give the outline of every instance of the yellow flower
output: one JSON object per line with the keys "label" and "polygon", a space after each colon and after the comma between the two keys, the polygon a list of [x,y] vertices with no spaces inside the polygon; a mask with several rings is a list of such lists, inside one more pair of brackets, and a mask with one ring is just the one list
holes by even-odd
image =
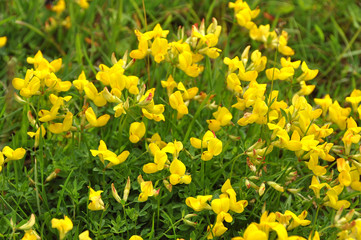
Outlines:
{"label": "yellow flower", "polygon": [[124,151],[120,154],[118,156],[114,153],[112,151],[108,150],[106,145],[104,141],[102,140],[100,140],[100,144],[99,145],[98,150],[90,150],[93,156],[98,156],[103,163],[104,163],[104,160],[106,160],[110,162],[106,167],[107,168],[123,163],[126,160],[130,153],[128,152],[130,151]]}
{"label": "yellow flower", "polygon": [[242,126],[247,126],[245,125],[251,124],[255,122],[259,124],[265,124],[267,121],[267,116],[268,108],[266,103],[260,99],[257,99],[253,107],[253,110],[251,114],[249,113],[244,114],[244,116],[237,121],[238,124]]}
{"label": "yellow flower", "polygon": [[[153,190],[153,185],[151,181],[144,181],[142,178],[140,182],[141,188],[141,192],[139,196],[138,197],[138,201],[143,202],[147,201],[149,196],[153,196],[153,195],[157,194],[158,191],[154,189]],[[138,178],[139,180],[139,177]]]}
{"label": "yellow flower", "polygon": [[138,49],[134,50],[130,52],[130,57],[134,58],[135,59],[142,59],[147,55],[148,51],[148,40],[144,38],[142,38],[139,40]]}
{"label": "yellow flower", "polygon": [[224,226],[223,222],[219,222],[217,221],[215,225],[211,225],[207,227],[207,233],[208,231],[207,239],[213,239],[214,237],[218,237],[224,234],[224,233],[229,229]]}
{"label": "yellow flower", "polygon": [[64,216],[64,219],[58,219],[54,218],[51,220],[52,228],[54,228],[58,229],[59,233],[59,238],[60,240],[64,239],[65,235],[73,228],[73,224],[71,220],[66,216]]}
{"label": "yellow flower", "polygon": [[300,84],[301,88],[296,94],[300,95],[301,96],[306,96],[311,94],[315,88],[315,85],[306,85],[305,81],[301,81]]}
{"label": "yellow flower", "polygon": [[130,134],[129,139],[132,143],[136,143],[140,141],[143,136],[145,135],[146,129],[144,122],[134,122],[130,125],[129,136]]}
{"label": "yellow flower", "polygon": [[322,183],[321,185],[317,177],[313,175],[311,185],[308,187],[313,190],[316,196],[316,198],[320,198],[320,190],[324,187],[330,188],[330,186],[326,183]]}
{"label": "yellow flower", "polygon": [[89,82],[86,78],[84,71],[82,71],[78,78],[78,79],[73,81],[73,85],[76,87],[79,92],[83,92],[85,87]]}
{"label": "yellow flower", "polygon": [[92,100],[97,107],[101,107],[106,105],[107,102],[103,95],[103,90],[102,92],[98,92],[98,91],[94,85],[94,84],[90,82],[84,88],[85,93],[88,98]]}
{"label": "yellow flower", "polygon": [[345,187],[341,184],[340,184],[328,190],[326,194],[328,196],[323,200],[329,200],[323,204],[326,206],[328,206],[338,210],[341,208],[349,208],[351,204],[349,201],[345,200],[338,200],[338,196],[340,195],[344,188]]}
{"label": "yellow flower", "polygon": [[184,102],[182,95],[180,91],[177,91],[172,94],[171,94],[169,98],[169,102],[172,108],[176,110],[177,110],[178,114],[178,119],[182,117],[184,114],[188,114],[188,109]]}
{"label": "yellow flower", "polygon": [[229,124],[232,118],[232,115],[226,107],[218,107],[218,109],[217,111],[213,113],[213,115],[215,118],[216,119],[207,120],[208,126],[208,127],[210,130],[215,132],[220,130],[222,126],[225,126]]}
{"label": "yellow flower", "polygon": [[338,178],[339,182],[345,186],[350,186],[351,182],[351,178],[350,171],[351,169],[348,163],[349,162],[346,162],[344,158],[338,158],[337,161],[337,168],[339,172],[339,174]]}
{"label": "yellow flower", "polygon": [[243,200],[237,201],[236,198],[236,193],[233,188],[230,182],[230,179],[227,179],[225,183],[223,185],[221,189],[222,193],[226,194],[229,198],[229,206],[230,210],[237,213],[241,213],[243,212],[245,207],[248,205],[248,201],[247,200]]}
{"label": "yellow flower", "polygon": [[4,162],[6,162],[14,160],[19,160],[23,158],[26,152],[27,151],[23,148],[18,148],[14,150],[8,146],[5,146],[2,151],[2,153],[6,158]]}
{"label": "yellow flower", "polygon": [[131,236],[132,237],[128,240],[142,240],[144,239],[140,236],[138,235],[135,235]]}
{"label": "yellow flower", "polygon": [[5,36],[1,37],[0,38],[0,48],[4,46],[5,46],[5,45],[7,41],[7,37]]}
{"label": "yellow flower", "polygon": [[293,221],[291,223],[288,227],[287,230],[291,230],[301,225],[302,226],[306,226],[310,224],[312,222],[309,220],[305,220],[305,217],[306,219],[308,213],[307,212],[306,210],[302,211],[303,212],[299,215],[298,216],[296,215],[292,212],[288,210],[286,210],[284,215],[288,215],[292,217]]}
{"label": "yellow flower", "polygon": [[303,72],[303,74],[297,78],[297,80],[298,82],[303,81],[308,81],[313,79],[317,76],[318,72],[318,70],[313,70],[309,69],[305,61],[303,62],[302,63],[301,68]]}
{"label": "yellow flower", "polygon": [[211,138],[213,139],[209,139],[207,145],[207,151],[204,151],[202,154],[201,159],[204,161],[208,161],[212,159],[214,155],[215,156],[218,156],[222,151],[222,141],[216,138]]}
{"label": "yellow flower", "polygon": [[186,89],[183,83],[181,82],[179,82],[177,86],[177,89],[181,91],[182,93],[182,97],[184,101],[188,101],[187,100],[193,99],[198,92],[198,88],[197,87],[189,88],[191,89]]}
{"label": "yellow flower", "polygon": [[57,0],[59,1],[55,4],[57,5],[52,6],[51,10],[57,13],[58,15],[64,11],[66,7],[65,0]]}
{"label": "yellow flower", "polygon": [[41,82],[39,78],[36,76],[34,76],[34,74],[33,70],[27,70],[26,74],[24,79],[16,78],[15,77],[12,81],[12,85],[13,85],[15,89],[20,90],[20,95],[26,98],[29,98],[34,95],[39,95],[40,93],[39,89],[40,89]]}
{"label": "yellow flower", "polygon": [[85,231],[80,234],[79,235],[79,240],[91,240],[93,239],[89,237],[89,231],[87,230]]}
{"label": "yellow flower", "polygon": [[196,198],[192,197],[188,197],[186,200],[186,205],[194,210],[198,212],[203,210],[204,209],[210,210],[211,208],[211,206],[206,202],[209,201],[212,199],[212,195],[208,195],[202,196],[204,195],[198,195]]}
{"label": "yellow flower", "polygon": [[25,230],[25,233],[22,239],[20,240],[39,240],[41,239],[39,235],[37,234],[35,230],[29,229],[30,230]]}
{"label": "yellow flower", "polygon": [[63,123],[54,123],[50,124],[48,128],[50,132],[57,134],[64,132],[69,131],[72,126],[73,116],[73,114],[69,111],[68,111],[63,121]]}
{"label": "yellow flower", "polygon": [[[89,5],[88,0],[76,0],[77,3],[81,8],[86,9],[90,6]],[[82,240],[81,238],[80,240]]]}
{"label": "yellow flower", "polygon": [[301,61],[299,60],[292,62],[290,57],[286,58],[282,57],[281,59],[281,63],[282,67],[294,67],[292,68],[297,69],[301,63]]}
{"label": "yellow flower", "polygon": [[38,128],[36,132],[27,132],[27,133],[31,138],[34,137],[35,137],[35,140],[34,147],[37,147],[39,145],[40,135],[40,130],[41,132],[41,136],[44,137],[46,133],[46,131],[43,125],[41,125],[40,128]]}
{"label": "yellow flower", "polygon": [[198,149],[205,148],[208,146],[208,141],[213,138],[215,138],[215,134],[209,130],[204,134],[202,140],[201,140],[197,138],[192,137],[190,138],[190,142],[192,146]]}
{"label": "yellow flower", "polygon": [[149,144],[149,149],[150,149],[152,154],[154,157],[154,163],[149,163],[144,165],[143,167],[143,171],[146,173],[151,174],[149,173],[154,173],[163,169],[165,165],[165,164],[168,160],[168,158],[166,152],[160,149],[157,144],[156,144],[152,142],[152,143]]}
{"label": "yellow flower", "polygon": [[170,169],[169,167],[171,173],[170,178],[170,182],[172,185],[183,184],[189,184],[191,181],[192,180],[190,175],[186,175],[185,172],[186,172],[186,168],[184,164],[179,160],[178,159],[174,159],[170,165]]}
{"label": "yellow flower", "polygon": [[96,116],[92,108],[90,106],[85,112],[86,119],[87,119],[90,125],[90,126],[95,127],[101,127],[106,125],[110,118],[110,115],[106,114],[103,115],[98,118]]}
{"label": "yellow flower", "polygon": [[[240,61],[238,56],[237,56],[232,59],[231,59],[227,57],[225,57],[223,61],[224,63],[224,64],[228,65],[228,71],[229,75],[234,72],[241,67],[241,61]],[[247,54],[248,56],[248,53]]]}
{"label": "yellow flower", "polygon": [[237,75],[238,74],[232,73],[227,76],[227,88],[232,91],[233,91],[237,94],[242,94],[243,90],[241,86],[241,83]]}
{"label": "yellow flower", "polygon": [[339,104],[337,100],[333,103],[333,104],[329,106],[329,116],[332,122],[336,123],[341,130],[343,130],[346,128],[346,124],[347,118],[349,115],[351,111],[351,108],[342,108]]}
{"label": "yellow flower", "polygon": [[152,55],[154,56],[154,60],[158,63],[159,63],[164,60],[166,53],[167,55],[168,44],[168,40],[164,38],[156,37],[158,38],[155,38],[152,44],[151,51]]}
{"label": "yellow flower", "polygon": [[182,142],[176,140],[174,142],[170,142],[162,149],[164,152],[171,153],[175,159],[176,158],[177,158],[179,154],[180,151],[183,150],[183,146]]}
{"label": "yellow flower", "polygon": [[88,206],[88,209],[93,210],[91,211],[103,210],[105,209],[104,204],[104,203],[101,198],[101,193],[103,192],[102,190],[96,191],[95,191],[90,187],[88,188],[90,189],[89,196],[89,200],[91,201]]}
{"label": "yellow flower", "polygon": [[230,199],[227,197],[223,195],[221,195],[221,198],[212,200],[211,204],[212,210],[215,212],[213,213],[219,214],[221,212],[228,212],[230,207]]}
{"label": "yellow flower", "polygon": [[163,88],[167,88],[167,93],[169,97],[173,92],[173,90],[176,86],[177,88],[177,84],[171,74],[166,81],[161,81],[161,84]]}
{"label": "yellow flower", "polygon": [[292,67],[284,67],[280,69],[276,68],[271,68],[266,70],[266,75],[269,80],[286,80],[293,76],[294,74],[294,68]]}
{"label": "yellow flower", "polygon": [[2,152],[0,152],[0,173],[2,171],[2,167],[4,163],[4,157]]}
{"label": "yellow flower", "polygon": [[178,55],[178,60],[179,62],[178,67],[183,71],[189,76],[192,77],[196,77],[202,72],[204,68],[203,66],[199,66],[195,63],[193,61],[192,52],[188,51],[183,51],[182,53]]}
{"label": "yellow flower", "polygon": [[311,154],[310,157],[309,162],[305,162],[309,169],[313,171],[313,174],[316,176],[321,176],[325,175],[327,171],[325,166],[319,166],[318,163],[318,155],[316,154]]}

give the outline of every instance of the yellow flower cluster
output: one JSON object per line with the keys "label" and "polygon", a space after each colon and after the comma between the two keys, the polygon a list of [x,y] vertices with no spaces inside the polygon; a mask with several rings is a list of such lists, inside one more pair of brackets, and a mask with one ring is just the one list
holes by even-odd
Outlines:
{"label": "yellow flower cluster", "polygon": [[257,26],[252,20],[258,16],[260,12],[260,9],[253,10],[249,7],[248,3],[242,0],[238,0],[235,2],[229,2],[229,8],[234,9],[234,14],[238,24],[243,27],[248,28],[250,37],[254,40],[262,42],[266,48],[276,49],[284,55],[289,56],[294,55],[294,51],[291,47],[287,46],[288,42],[288,33],[283,30],[280,35],[274,30],[270,32],[270,24],[265,25],[261,25]]}
{"label": "yellow flower cluster", "polygon": [[183,37],[184,33],[182,31],[182,35],[178,41],[169,42],[166,38],[169,32],[168,30],[163,30],[159,24],[156,25],[153,30],[143,33],[137,30],[135,32],[139,42],[137,49],[130,52],[130,57],[137,59],[143,59],[149,54],[153,56],[155,62],[160,63],[163,61],[169,62],[183,71],[190,77],[197,77],[202,72],[204,67],[198,63],[203,59],[205,55],[211,58],[217,58],[221,50],[215,47],[218,42],[218,39],[221,32],[221,26],[218,25],[217,21],[214,17],[212,22],[208,27],[206,31],[205,26],[204,19],[199,27],[193,24],[191,36],[184,40]]}

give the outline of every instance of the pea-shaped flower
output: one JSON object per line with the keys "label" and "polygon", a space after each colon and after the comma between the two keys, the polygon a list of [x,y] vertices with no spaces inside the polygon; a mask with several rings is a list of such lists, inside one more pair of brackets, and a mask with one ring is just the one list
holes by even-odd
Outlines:
{"label": "pea-shaped flower", "polygon": [[88,206],[89,209],[93,211],[102,210],[104,210],[104,203],[101,198],[101,193],[103,192],[102,190],[96,191],[95,191],[90,187],[89,186],[90,190],[89,195],[89,200],[91,201]]}
{"label": "pea-shaped flower", "polygon": [[6,157],[5,162],[7,162],[13,160],[19,160],[23,158],[26,152],[27,151],[23,148],[18,148],[14,150],[11,148],[7,146],[5,146],[2,151],[3,155]]}
{"label": "pea-shaped flower", "polygon": [[58,229],[59,233],[59,238],[60,240],[64,239],[65,235],[73,228],[73,224],[71,220],[66,216],[64,216],[64,219],[58,219],[54,218],[51,220],[52,228],[54,228]]}
{"label": "pea-shaped flower", "polygon": [[145,134],[146,128],[144,123],[142,122],[134,122],[130,125],[129,136],[130,134],[129,139],[132,143],[136,143],[140,141],[140,140]]}

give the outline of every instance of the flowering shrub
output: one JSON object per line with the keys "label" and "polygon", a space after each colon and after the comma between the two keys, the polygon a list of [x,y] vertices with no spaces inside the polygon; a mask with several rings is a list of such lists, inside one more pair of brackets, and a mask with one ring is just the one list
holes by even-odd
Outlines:
{"label": "flowering shrub", "polygon": [[[239,46],[242,50],[239,56],[222,49],[221,39],[227,37],[221,23],[214,17],[209,24],[204,20],[191,26],[183,26],[175,33],[165,29],[158,22],[150,31],[134,30],[138,46],[125,52],[120,60],[114,53],[107,63],[89,63],[95,72],[73,69],[72,78],[62,75],[63,59],[48,59],[45,48],[27,57],[28,66],[23,76],[20,71],[12,80],[14,96],[22,112],[20,129],[16,129],[15,137],[0,151],[1,197],[5,224],[0,228],[4,237],[28,239],[67,239],[235,239],[361,239],[361,224],[359,200],[361,188],[361,150],[360,146],[361,90],[354,89],[344,102],[339,103],[334,96],[328,94],[321,98],[314,98],[319,71],[317,67],[301,59],[293,59],[292,38],[287,31],[256,23],[256,18],[262,9],[253,9],[243,0],[229,3],[229,12],[234,11],[234,27],[249,33],[249,43],[258,42],[259,48],[249,45]],[[60,21],[67,8],[67,2],[60,0],[48,7],[57,14],[47,29],[63,26],[69,30],[72,26],[68,16]],[[87,1],[74,1],[85,11],[97,3]],[[7,38],[0,38],[0,47],[5,46]]]}

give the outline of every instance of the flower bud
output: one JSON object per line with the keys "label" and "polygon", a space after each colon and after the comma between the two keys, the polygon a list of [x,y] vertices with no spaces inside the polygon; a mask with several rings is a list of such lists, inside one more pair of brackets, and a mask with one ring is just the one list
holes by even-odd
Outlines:
{"label": "flower bud", "polygon": [[26,223],[16,229],[23,230],[28,230],[32,228],[35,223],[35,215],[33,214],[32,213],[30,219]]}
{"label": "flower bud", "polygon": [[168,180],[164,179],[163,182],[164,185],[169,192],[172,192],[172,184],[170,184]]}
{"label": "flower bud", "polygon": [[183,222],[188,225],[195,227],[197,226],[197,223],[195,222],[193,222],[184,218],[183,217]]}
{"label": "flower bud", "polygon": [[111,61],[114,66],[118,61],[116,58],[114,51],[111,56]]}
{"label": "flower bud", "polygon": [[125,187],[124,189],[123,196],[123,200],[126,202],[128,198],[131,186],[130,183],[130,177],[128,176],[127,182]]}
{"label": "flower bud", "polygon": [[21,104],[27,103],[26,102],[26,101],[20,97],[20,96],[15,93],[14,92],[14,97],[15,101]]}
{"label": "flower bud", "polygon": [[120,103],[122,102],[119,98],[115,96],[110,93],[107,87],[106,86],[102,92],[103,97],[105,98],[107,102],[111,102]]}
{"label": "flower bud", "polygon": [[267,184],[274,188],[276,190],[280,192],[284,192],[284,188],[275,182],[271,181],[267,181]]}
{"label": "flower bud", "polygon": [[35,126],[36,125],[36,121],[32,114],[30,110],[27,112],[27,116],[29,123],[32,125],[30,126]]}
{"label": "flower bud", "polygon": [[293,189],[295,188],[290,188],[286,190],[293,194],[299,193],[302,189],[303,188]]}
{"label": "flower bud", "polygon": [[48,182],[52,180],[57,177],[58,173],[62,170],[60,169],[56,169],[46,178],[45,182]]}
{"label": "flower bud", "polygon": [[141,185],[142,182],[144,182],[144,178],[143,180],[142,175],[139,175],[137,178],[137,182]]}
{"label": "flower bud", "polygon": [[265,190],[265,185],[266,184],[262,183],[259,188],[258,190],[259,196],[262,196],[264,194]]}
{"label": "flower bud", "polygon": [[121,203],[121,199],[122,200],[118,194],[118,193],[114,185],[114,183],[112,183],[111,186],[112,194],[115,200],[119,203]]}

